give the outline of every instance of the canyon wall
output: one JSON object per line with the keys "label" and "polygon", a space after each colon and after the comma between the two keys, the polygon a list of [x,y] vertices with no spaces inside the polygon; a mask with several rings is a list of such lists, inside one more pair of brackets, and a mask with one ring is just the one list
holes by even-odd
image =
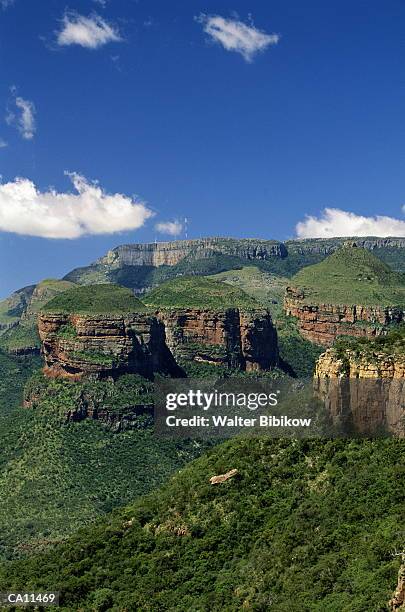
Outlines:
{"label": "canyon wall", "polygon": [[235,308],[223,310],[193,309],[176,308],[174,309],[160,309],[156,314],[165,326],[167,343],[170,349],[177,358],[233,367],[248,371],[268,370],[278,364],[278,353],[277,334],[272,322],[269,312],[265,309],[259,309],[252,311],[241,311]]}
{"label": "canyon wall", "polygon": [[45,363],[44,373],[49,376],[60,376],[78,379],[87,376],[98,378],[113,376],[126,372],[135,372],[145,375],[150,375],[155,371],[174,374],[179,370],[166,344],[164,326],[156,317],[141,313],[135,313],[128,315],[92,315],[41,313],[38,322],[38,326]]}
{"label": "canyon wall", "polygon": [[332,345],[338,335],[348,335],[358,337],[375,337],[385,333],[385,327],[391,323],[398,323],[405,320],[405,313],[402,309],[386,307],[354,305],[322,304],[309,304],[305,302],[303,291],[292,287],[287,287],[284,303],[284,309],[287,315],[296,317],[299,330],[302,336],[312,342],[326,347]]}
{"label": "canyon wall", "polygon": [[399,437],[405,437],[405,355],[370,352],[359,353],[348,349],[342,352],[329,348],[317,361],[314,376],[314,384],[317,394],[325,403],[328,410],[334,421],[340,423],[346,431],[370,435],[374,435],[382,431],[387,431]]}
{"label": "canyon wall", "polygon": [[244,313],[237,309],[213,310],[183,309],[158,310],[155,314],[136,313],[128,315],[89,315],[54,313],[41,313],[38,320],[38,326],[45,363],[44,373],[48,376],[59,376],[78,379],[85,377],[99,378],[116,376],[125,372],[131,372],[149,376],[154,372],[182,375],[176,359],[208,363],[246,370],[268,370],[278,364],[277,335],[269,313],[264,309]]}

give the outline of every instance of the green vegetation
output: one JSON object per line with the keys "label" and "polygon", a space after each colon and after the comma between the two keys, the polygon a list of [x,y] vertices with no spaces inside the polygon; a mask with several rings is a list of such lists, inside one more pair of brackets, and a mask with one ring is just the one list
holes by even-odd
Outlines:
{"label": "green vegetation", "polygon": [[[223,272],[250,267],[258,268],[264,272],[284,277],[291,277],[305,267],[316,264],[324,260],[331,250],[341,247],[347,239],[339,238],[333,238],[328,240],[322,239],[294,240],[285,242],[288,252],[284,257],[276,257],[265,260],[256,259],[252,260],[246,258],[214,251],[203,257],[198,249],[194,249],[182,260],[174,266],[130,266],[126,265],[119,268],[97,263],[71,271],[64,279],[85,285],[110,282],[131,288],[140,293],[178,276],[203,275],[213,275]],[[405,271],[405,248],[381,246],[375,250],[380,259],[389,264],[394,270]],[[218,242],[218,248],[222,247]],[[241,249],[243,253],[243,243]]]}
{"label": "green vegetation", "polygon": [[12,327],[6,330],[0,337],[0,347],[4,350],[13,353],[34,351],[39,352],[40,346],[40,341],[37,329],[37,314],[41,309],[49,300],[75,286],[71,282],[52,279],[46,279],[36,285],[15,293],[8,300],[16,299],[16,295],[20,300],[19,305],[15,312],[18,316],[15,321]]}
{"label": "green vegetation", "polygon": [[102,314],[123,314],[133,312],[142,312],[147,310],[146,306],[138,299],[133,295],[132,291],[126,288],[111,284],[82,286],[71,289],[59,295],[46,304],[43,310],[47,312]]}
{"label": "green vegetation", "polygon": [[77,331],[73,324],[69,322],[69,323],[62,325],[57,332],[57,336],[66,339],[75,339],[77,336]]}
{"label": "green vegetation", "polygon": [[4,332],[0,337],[0,348],[11,353],[20,353],[32,351],[32,350],[39,353],[40,347],[40,341],[36,326],[32,321],[23,324],[20,323]]}
{"label": "green vegetation", "polygon": [[151,283],[154,286],[180,276],[203,276],[215,274],[223,271],[242,267],[245,261],[238,257],[213,252],[210,256],[201,258],[200,259],[197,253],[192,253],[186,257],[174,266],[161,266],[155,269],[151,278]]}
{"label": "green vegetation", "polygon": [[291,283],[304,291],[305,300],[310,303],[327,303],[352,304],[387,306],[405,306],[405,276],[392,271],[389,267],[370,252],[361,248],[347,246],[338,250],[319,264],[305,268],[294,276]]}
{"label": "green vegetation", "polygon": [[149,265],[124,265],[119,268],[109,268],[104,265],[96,264],[86,267],[76,269],[69,273],[65,278],[82,285],[96,284],[109,282],[134,289],[138,293],[167,281],[180,276],[199,275],[209,275],[230,269],[239,268],[246,265],[247,261],[236,257],[213,253],[210,257],[199,258],[195,255],[191,255],[185,258],[177,264],[173,266],[164,265],[157,267]]}
{"label": "green vegetation", "polygon": [[110,276],[110,272],[105,266],[98,264],[93,264],[91,265],[77,268],[68,273],[64,278],[64,280],[70,281],[76,284],[83,285],[105,284],[108,283],[113,282]]}
{"label": "green vegetation", "polygon": [[261,270],[266,273],[284,277],[290,277],[305,266],[317,263],[326,256],[320,253],[312,254],[291,253],[285,258],[276,258],[265,260],[250,260],[245,258],[213,252],[210,256],[201,258],[197,252],[187,256],[177,264],[172,266],[164,265],[158,267],[147,265],[124,265],[119,268],[109,268],[105,265],[95,264],[85,267],[75,269],[64,278],[81,285],[88,285],[108,282],[131,288],[140,293],[167,281],[182,276],[209,276],[232,270],[238,270],[249,267]]}
{"label": "green vegetation", "polygon": [[25,315],[32,318],[36,314],[53,298],[75,287],[74,283],[63,280],[53,279],[46,279],[37,284],[28,305]]}
{"label": "green vegetation", "polygon": [[[174,476],[165,486],[72,537],[69,541],[43,554],[3,565],[0,569],[0,588],[46,589],[51,584],[62,592],[62,610],[78,609],[160,611],[207,610],[273,610],[277,612],[358,612],[383,610],[395,586],[399,562],[391,553],[403,547],[401,527],[404,519],[405,493],[397,481],[405,474],[405,446],[403,441],[390,439],[371,441],[366,440],[302,441],[261,439],[234,439],[218,446]],[[238,475],[221,485],[209,485],[210,476],[238,469]]]}
{"label": "green vegetation", "polygon": [[156,307],[160,307],[171,308],[169,307],[218,309],[235,308],[253,309],[260,306],[258,302],[249,296],[244,292],[229,285],[206,278],[202,277],[181,277],[165,283],[152,291],[144,297],[144,302],[149,305]]}
{"label": "green vegetation", "polygon": [[405,258],[404,254],[405,250],[404,248],[388,247],[389,246],[379,249],[377,253],[379,258],[397,272],[401,272],[405,273]]}
{"label": "green vegetation", "polygon": [[211,380],[235,378],[252,380],[261,379],[269,379],[271,380],[284,378],[286,375],[284,371],[278,368],[275,368],[270,371],[251,371],[249,372],[219,364],[214,364],[194,361],[180,358],[178,362],[180,366],[185,373],[187,377],[197,379],[211,379]]}
{"label": "green vegetation", "polygon": [[309,254],[315,257],[317,256],[319,261],[323,260],[329,253],[342,247],[349,241],[357,242],[358,246],[363,248],[368,245],[376,256],[391,267],[394,271],[401,272],[405,272],[405,248],[400,246],[391,246],[375,237],[370,236],[362,238],[355,237],[349,238],[319,238],[292,240],[286,241],[285,244],[288,250],[288,259],[294,256],[300,265],[300,269],[304,266],[319,262],[316,261],[303,263],[303,259]]}
{"label": "green vegetation", "polygon": [[396,356],[405,356],[405,323],[397,326],[393,326],[386,335],[382,335],[371,339],[363,337],[358,338],[352,337],[339,337],[335,342],[333,347],[339,357],[343,357],[348,349],[357,356],[371,357],[376,354]]}
{"label": "green vegetation", "polygon": [[26,287],[15,292],[5,299],[0,301],[0,333],[4,327],[6,330],[8,326],[16,324],[18,322],[28,303],[34,290],[35,286],[33,284],[32,286]]}
{"label": "green vegetation", "polygon": [[320,354],[324,352],[325,348],[310,342],[302,337],[299,333],[295,318],[282,314],[277,317],[276,323],[278,335],[278,339],[280,359],[280,366],[285,372],[294,377],[307,378],[313,375],[315,364]]}
{"label": "green vegetation", "polygon": [[[84,406],[106,410],[112,414],[123,415],[130,413],[134,406],[151,402],[151,384],[137,375],[125,375],[116,382],[102,381],[81,383],[62,380],[48,380],[38,373],[27,383],[26,398],[41,398],[34,401],[34,408],[17,408],[21,401],[21,385],[28,376],[22,372],[15,391],[9,381],[6,387],[8,398],[6,411],[0,413],[0,487],[3,493],[0,500],[0,521],[2,528],[0,539],[0,557],[9,558],[26,554],[60,540],[117,506],[121,506],[161,484],[169,474],[200,453],[204,446],[196,442],[162,440],[155,437],[150,421],[141,416],[134,428],[116,434],[98,421],[66,422],[66,412],[75,412]],[[19,362],[0,354],[0,367],[4,359],[8,373],[19,371]]]}
{"label": "green vegetation", "polygon": [[272,273],[261,270],[259,267],[251,265],[237,270],[229,270],[210,277],[214,280],[224,282],[233,286],[239,288],[269,309],[274,319],[282,313],[285,290],[290,281],[288,278],[276,275]]}
{"label": "green vegetation", "polygon": [[[152,403],[154,384],[138,375],[127,374],[115,380],[79,381],[46,378],[39,372],[40,358],[10,356],[0,350],[0,525],[0,591],[17,588],[43,590],[54,588],[62,591],[62,610],[221,611],[249,610],[283,612],[381,612],[395,587],[399,561],[391,552],[403,548],[405,493],[398,485],[405,473],[405,443],[401,440],[341,440],[233,439],[215,447],[197,442],[156,439],[148,410],[134,418],[132,426],[117,434],[111,424],[134,414],[134,407]],[[282,372],[244,373],[216,365],[181,360],[180,364],[189,377],[260,377],[311,376],[316,359],[323,350],[300,337],[294,318],[282,314],[283,293],[290,274],[325,257],[323,252],[304,253],[297,242],[286,258],[254,262],[217,253],[200,260],[196,252],[175,266],[127,266],[116,270],[99,265],[75,271],[69,277],[87,286],[60,285],[57,281],[43,281],[36,299],[15,300],[15,310],[0,304],[0,325],[25,318],[1,336],[7,350],[27,347],[33,340],[36,313],[42,308],[51,312],[109,314],[148,311],[150,306],[189,308],[256,308],[263,305],[271,310],[278,330]],[[322,262],[303,270],[293,279],[310,301],[399,306],[404,304],[405,280],[368,252],[358,248],[343,248]],[[335,347],[343,356],[348,348],[360,355],[380,353],[405,355],[405,326],[399,326],[375,340],[340,338]],[[80,418],[95,409],[108,414],[110,425],[95,420],[67,421],[67,412]],[[141,289],[169,280],[146,296],[144,305],[129,289],[108,282]],[[209,478],[235,468],[239,474],[221,485],[211,486]],[[75,355],[108,365],[113,356],[86,351]],[[62,338],[74,339],[77,333],[70,322],[58,332]],[[20,408],[23,387],[32,408]],[[64,290],[44,307],[50,291]],[[207,348],[190,343],[185,349],[207,352]],[[389,254],[399,267],[402,250]],[[184,465],[205,451],[209,451],[194,462]],[[212,357],[223,357],[214,347]]]}
{"label": "green vegetation", "polygon": [[[34,371],[40,367],[41,361],[38,356],[14,356],[6,353],[0,349],[0,423],[3,419],[7,419],[11,412],[18,406],[22,404],[23,396],[23,389],[28,379],[30,379]],[[2,453],[0,454],[1,459]]]}
{"label": "green vegetation", "polygon": [[64,422],[66,411],[73,411],[83,404],[91,408],[101,408],[111,413],[125,414],[130,413],[134,405],[149,404],[153,403],[153,383],[137,374],[126,374],[119,377],[115,382],[108,380],[102,380],[92,381],[88,380],[78,381],[73,381],[60,378],[54,379],[49,379],[43,376],[42,372],[38,372],[26,382],[24,394],[26,399],[35,398],[41,398],[34,401],[35,409],[46,414],[50,412],[54,415],[59,414]]}
{"label": "green vegetation", "polygon": [[72,358],[91,363],[101,365],[108,366],[112,367],[117,360],[115,356],[111,354],[107,354],[97,351],[73,351],[70,353]]}

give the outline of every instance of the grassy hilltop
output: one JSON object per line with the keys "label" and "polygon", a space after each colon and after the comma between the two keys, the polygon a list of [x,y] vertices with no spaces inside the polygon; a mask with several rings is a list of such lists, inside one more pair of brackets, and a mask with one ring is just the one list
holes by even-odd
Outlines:
{"label": "grassy hilltop", "polygon": [[147,310],[146,306],[138,299],[134,296],[131,290],[121,286],[112,284],[102,284],[98,285],[93,285],[76,287],[65,292],[57,296],[46,304],[43,308],[44,312],[78,313],[83,314],[125,314],[133,312],[143,312]]}
{"label": "grassy hilltop", "polygon": [[405,306],[405,275],[395,272],[386,264],[365,249],[349,246],[344,246],[318,264],[304,268],[291,279],[291,285],[301,288],[304,292],[305,300],[310,303],[329,303],[389,306]]}
{"label": "grassy hilltop", "polygon": [[200,308],[215,309],[238,308],[253,309],[261,306],[259,303],[241,289],[230,285],[203,277],[191,276],[193,277],[181,277],[167,282],[161,285],[152,291],[143,298],[145,303],[151,306],[157,307],[174,308]]}

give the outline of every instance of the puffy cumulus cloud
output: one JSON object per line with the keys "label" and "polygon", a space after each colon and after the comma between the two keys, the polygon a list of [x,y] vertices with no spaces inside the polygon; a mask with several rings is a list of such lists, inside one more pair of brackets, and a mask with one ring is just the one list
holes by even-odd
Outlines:
{"label": "puffy cumulus cloud", "polygon": [[87,235],[107,234],[140,228],[153,213],[143,202],[118,193],[108,194],[95,182],[89,182],[81,175],[74,173],[67,173],[73,184],[76,193],[67,192],[60,193],[53,189],[43,192],[39,191],[31,180],[24,178],[17,178],[11,182],[0,184],[0,230],[25,235],[57,239],[72,239]]}
{"label": "puffy cumulus cloud", "polygon": [[74,12],[64,14],[62,22],[62,28],[57,34],[57,42],[60,46],[77,45],[90,49],[96,49],[110,42],[118,42],[122,41],[119,31],[100,16],[96,14],[87,17]]}
{"label": "puffy cumulus cloud", "polygon": [[177,236],[180,235],[183,229],[183,225],[180,221],[176,220],[174,221],[160,222],[155,225],[155,228],[159,233],[166,234],[173,236]]}
{"label": "puffy cumulus cloud", "polygon": [[251,62],[256,53],[264,51],[270,45],[276,45],[280,39],[280,34],[268,34],[258,29],[252,25],[248,25],[240,21],[231,19],[227,19],[217,15],[208,15],[202,14],[195,19],[203,25],[204,32],[208,34],[214,41],[222,45],[228,51],[232,51],[240,53],[247,62]]}
{"label": "puffy cumulus cloud", "polygon": [[[14,101],[16,109],[8,113],[6,120],[9,125],[15,125],[24,139],[29,140],[33,139],[36,131],[36,121],[35,116],[36,112],[34,103],[19,96],[15,96]],[[13,87],[11,90],[14,96],[17,90]]]}
{"label": "puffy cumulus cloud", "polygon": [[296,233],[299,238],[320,238],[361,236],[396,237],[405,237],[405,221],[391,217],[378,215],[370,217],[363,216],[350,212],[334,208],[325,208],[319,217],[307,216],[305,220],[300,222],[296,226]]}

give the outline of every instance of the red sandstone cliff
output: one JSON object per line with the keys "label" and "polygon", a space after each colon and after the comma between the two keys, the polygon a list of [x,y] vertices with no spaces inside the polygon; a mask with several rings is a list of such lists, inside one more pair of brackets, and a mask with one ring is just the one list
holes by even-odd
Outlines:
{"label": "red sandstone cliff", "polygon": [[222,310],[172,308],[159,310],[156,314],[165,325],[167,344],[177,358],[215,364],[220,364],[238,368],[249,371],[258,370],[267,370],[277,365],[278,361],[278,355],[277,334],[268,311],[264,309],[259,309],[252,311],[241,311],[235,308],[230,308]]}
{"label": "red sandstone cliff", "polygon": [[42,345],[42,351],[45,361],[45,373],[50,376],[61,376],[79,379],[84,376],[103,377],[126,372],[135,372],[148,375],[155,371],[174,373],[177,369],[175,362],[166,344],[164,326],[153,316],[143,313],[135,313],[128,315],[87,315],[47,313],[41,313],[38,322],[39,333]]}
{"label": "red sandstone cliff", "polygon": [[154,314],[136,313],[128,315],[88,315],[52,313],[40,313],[38,326],[45,363],[44,373],[49,376],[62,376],[77,379],[87,376],[99,378],[113,376],[126,372],[135,372],[146,376],[158,371],[179,375],[181,371],[174,358],[223,365],[249,371],[270,369],[278,363],[277,335],[268,311],[262,309],[242,313],[238,309],[214,310],[184,309],[163,309]]}
{"label": "red sandstone cliff", "polygon": [[310,341],[323,346],[331,346],[338,335],[347,335],[359,337],[375,337],[385,333],[384,327],[393,322],[399,323],[404,317],[403,311],[395,308],[373,306],[326,304],[309,304],[305,302],[303,292],[299,289],[288,287],[285,294],[284,307],[286,314],[296,317],[299,330],[303,337]]}

